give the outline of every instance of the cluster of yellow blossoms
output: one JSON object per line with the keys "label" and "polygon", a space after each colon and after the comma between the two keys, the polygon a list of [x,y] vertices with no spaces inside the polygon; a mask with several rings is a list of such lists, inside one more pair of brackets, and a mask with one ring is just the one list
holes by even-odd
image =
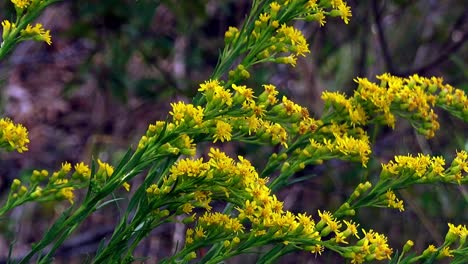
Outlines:
{"label": "cluster of yellow blossoms", "polygon": [[325,101],[328,111],[332,108],[336,113],[331,116],[335,121],[339,116],[343,120],[355,125],[365,125],[368,123],[381,123],[394,128],[397,115],[406,119],[416,128],[418,132],[429,138],[434,136],[439,127],[437,116],[433,108],[437,106],[445,109],[454,115],[462,119],[468,119],[468,100],[466,95],[462,90],[454,88],[448,84],[444,84],[441,78],[426,78],[415,75],[408,78],[403,78],[384,74],[376,77],[381,81],[380,85],[372,82],[365,78],[357,78],[358,87],[355,91],[353,97],[348,98],[344,95],[337,92],[324,92],[321,98]]}
{"label": "cluster of yellow blossoms", "polygon": [[[404,263],[418,263],[424,260],[439,260],[445,258],[452,258],[458,255],[463,256],[466,246],[466,239],[468,235],[468,229],[465,225],[461,225],[455,226],[454,224],[448,223],[449,228],[447,232],[445,237],[444,242],[441,246],[437,247],[432,244],[427,247],[420,255],[416,256],[409,256],[404,259]],[[413,246],[415,242],[408,240],[403,248],[402,255],[401,253],[400,260]],[[456,262],[459,263],[464,263],[462,262]]]}
{"label": "cluster of yellow blossoms", "polygon": [[450,167],[446,169],[444,166],[446,161],[441,157],[432,157],[428,155],[419,154],[415,157],[411,155],[403,156],[395,156],[395,160],[386,164],[382,164],[382,171],[381,176],[382,180],[387,180],[387,179],[399,181],[399,184],[428,183],[436,182],[455,183],[459,184],[468,182],[468,178],[466,176],[468,172],[468,153],[465,151],[459,151],[452,162]]}
{"label": "cluster of yellow blossoms", "polygon": [[445,159],[441,157],[432,157],[428,155],[419,154],[417,157],[411,155],[403,156],[395,156],[394,160],[382,165],[382,169],[379,180],[371,190],[372,184],[368,182],[359,184],[355,190],[347,201],[350,208],[355,209],[362,207],[384,207],[395,208],[404,211],[404,205],[402,200],[398,199],[394,191],[406,187],[417,184],[435,183],[440,182],[454,184],[466,184],[468,181],[467,175],[468,171],[468,153],[465,151],[459,151],[449,167],[445,167]]}
{"label": "cluster of yellow blossoms", "polygon": [[34,27],[29,24],[28,24],[26,28],[22,30],[20,34],[22,38],[27,39],[31,39],[37,41],[43,41],[50,45],[52,44],[50,33],[50,30],[45,30],[42,25],[43,24],[37,23]]}
{"label": "cluster of yellow blossoms", "polygon": [[[229,77],[232,81],[246,79],[251,76],[247,69],[255,64],[262,62],[272,62],[296,66],[297,56],[305,56],[309,51],[308,44],[305,38],[301,32],[292,26],[287,25],[292,19],[299,19],[309,21],[318,21],[321,26],[325,25],[325,16],[340,16],[347,25],[351,16],[351,11],[345,2],[340,0],[326,1],[318,1],[314,0],[304,1],[277,0],[265,5],[257,17],[248,18],[252,20],[253,28],[245,28],[241,31],[235,27],[229,27],[229,29],[225,34],[225,41],[227,50],[231,49],[235,52],[227,52],[221,56],[226,56],[226,63],[233,63],[231,59],[238,58],[241,54],[246,53],[240,64],[229,72]],[[218,78],[216,70],[213,77]],[[230,67],[223,65],[218,68]]]}
{"label": "cluster of yellow blossoms", "polygon": [[17,8],[21,9],[25,9],[30,5],[33,0],[11,0],[11,1],[14,5]]}
{"label": "cluster of yellow blossoms", "polygon": [[14,124],[10,119],[0,118],[0,147],[6,149],[7,151],[11,151],[15,150],[21,153],[28,150],[27,144],[30,142],[28,136],[28,132],[26,128],[20,124]]}
{"label": "cluster of yellow blossoms", "polygon": [[[274,145],[279,143],[287,148],[290,143],[295,142],[294,161],[294,166],[289,168],[298,170],[306,165],[328,159],[337,158],[354,161],[360,161],[365,167],[371,152],[368,137],[363,129],[335,123],[325,125],[322,121],[311,118],[306,108],[298,105],[284,96],[280,100],[275,86],[270,84],[263,86],[264,90],[257,98],[252,89],[245,86],[232,84],[232,89],[226,89],[218,80],[210,80],[200,85],[200,90],[204,96],[200,99],[204,107],[182,102],[172,103],[170,114],[173,118],[171,123],[160,122],[150,125],[145,136],[140,141],[139,148],[152,145],[162,132],[175,134],[190,129],[190,134],[202,134],[206,135],[203,140],[211,140],[212,142],[237,140],[256,143],[269,142]],[[184,139],[177,142],[168,142],[160,151],[171,151],[175,154],[183,153],[194,154],[194,145],[190,136],[182,132]],[[298,144],[297,138],[302,136],[302,143]],[[286,166],[293,165],[292,158]],[[316,130],[320,126],[320,131]]]}
{"label": "cluster of yellow blossoms", "polygon": [[[0,215],[2,215],[10,210],[27,202],[34,201],[39,202],[67,200],[71,203],[74,203],[75,195],[73,191],[86,187],[91,183],[93,188],[96,190],[101,186],[112,176],[114,169],[112,166],[98,159],[97,161],[99,166],[97,171],[93,175],[88,165],[82,162],[77,163],[73,166],[67,162],[62,163],[61,169],[50,174],[47,170],[34,170],[24,184],[20,179],[14,179],[11,186],[7,201],[0,209]],[[129,191],[130,185],[127,183],[123,183],[122,187]]]}
{"label": "cluster of yellow blossoms", "polygon": [[[170,112],[172,123],[159,122],[149,127],[147,133],[139,143],[139,148],[143,148],[160,136],[160,132],[173,133],[181,132],[190,128],[190,134],[206,134],[209,140],[225,142],[234,139],[270,141],[274,144],[280,143],[287,147],[288,137],[288,131],[293,131],[305,133],[307,124],[311,125],[312,119],[309,118],[307,109],[301,107],[284,97],[280,104],[276,98],[277,92],[273,85],[265,85],[265,90],[256,101],[252,89],[245,86],[232,85],[232,90],[224,88],[218,80],[212,80],[201,84],[199,90],[203,92],[204,107],[188,104],[183,102],[171,103],[172,108]],[[192,148],[189,137],[180,147],[186,149]]]}
{"label": "cluster of yellow blossoms", "polygon": [[14,179],[10,189],[7,202],[0,210],[0,215],[1,215],[15,207],[30,201],[39,201],[37,202],[54,201],[67,200],[72,204],[74,200],[74,190],[87,186],[91,175],[90,167],[82,162],[75,164],[74,168],[74,172],[70,174],[72,170],[72,165],[65,161],[62,165],[60,170],[54,172],[50,175],[47,170],[34,170],[27,182],[29,186],[24,185],[20,179]]}
{"label": "cluster of yellow blossoms", "polygon": [[[21,41],[26,40],[45,41],[48,45],[52,44],[50,33],[50,31],[44,29],[42,24],[38,23],[33,26],[30,24],[25,25],[21,28],[18,29],[16,23],[4,19],[1,24],[3,29],[2,36],[2,45],[0,48],[6,50],[0,50],[0,55],[3,56],[16,44]],[[40,13],[36,11],[43,9],[54,1],[32,0],[11,0],[15,8],[18,17],[17,22],[22,18],[30,19],[29,16],[33,18]]]}
{"label": "cluster of yellow blossoms", "polygon": [[[367,232],[363,230],[365,237],[359,240],[353,246],[346,240],[352,236],[359,238],[356,224],[350,221],[336,219],[330,212],[318,212],[321,220],[316,223],[308,214],[296,214],[283,210],[283,203],[276,198],[267,185],[268,179],[261,178],[249,161],[240,156],[236,162],[218,149],[211,148],[209,155],[210,159],[205,163],[202,158],[196,159],[181,159],[169,169],[169,173],[160,183],[149,186],[146,190],[149,201],[162,201],[170,199],[172,204],[166,209],[188,214],[186,222],[197,221],[195,227],[186,230],[186,244],[183,256],[196,257],[195,249],[205,246],[206,241],[222,241],[220,260],[231,254],[239,253],[246,248],[264,245],[277,241],[282,241],[285,246],[291,245],[320,255],[326,246],[336,248],[340,254],[358,263],[362,260],[381,259],[389,258],[392,250],[388,245],[384,236],[371,230]],[[211,202],[217,200],[223,200],[234,204],[237,214],[212,212]],[[193,213],[194,208],[205,208],[205,212],[197,217],[197,213]],[[346,227],[342,229],[344,223]]]}

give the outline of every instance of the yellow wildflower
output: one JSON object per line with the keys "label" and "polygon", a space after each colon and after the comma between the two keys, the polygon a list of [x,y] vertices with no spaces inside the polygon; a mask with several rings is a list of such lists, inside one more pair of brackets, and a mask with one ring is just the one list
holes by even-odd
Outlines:
{"label": "yellow wildflower", "polygon": [[68,162],[64,162],[63,164],[62,162],[61,172],[64,172],[62,173],[67,174],[69,171],[70,173],[71,168],[71,164]]}
{"label": "yellow wildflower", "polygon": [[236,209],[239,213],[238,219],[242,220],[246,218],[250,218],[249,219],[254,216],[254,214],[256,211],[258,207],[255,201],[246,200],[245,203],[244,209],[237,207],[236,208]]}
{"label": "yellow wildflower", "polygon": [[28,136],[28,132],[26,128],[20,124],[14,124],[11,120],[2,118],[0,120],[0,146],[10,151],[15,150],[21,153],[28,150],[27,145],[30,142]]}
{"label": "yellow wildflower", "polygon": [[391,208],[399,209],[400,212],[404,211],[404,208],[403,201],[398,199],[393,191],[389,189],[386,193],[385,196],[387,201],[387,205],[390,209]]}
{"label": "yellow wildflower", "polygon": [[98,173],[100,172],[106,175],[105,176],[105,177],[109,177],[113,174],[114,170],[114,168],[110,165],[107,163],[103,162],[99,159],[97,160],[99,167]]}
{"label": "yellow wildflower", "polygon": [[60,199],[65,199],[69,201],[69,202],[73,204],[74,200],[73,202],[74,197],[75,197],[73,192],[74,188],[72,187],[64,187],[66,188],[61,188],[57,194]]}
{"label": "yellow wildflower", "polygon": [[238,36],[239,32],[239,30],[235,27],[230,26],[226,32],[225,33],[225,42],[228,43],[229,43]]}
{"label": "yellow wildflower", "polygon": [[213,136],[214,141],[212,142],[215,142],[219,140],[222,142],[226,141],[230,141],[232,137],[231,132],[232,132],[232,128],[230,124],[225,122],[221,120],[218,120],[216,123],[216,128],[215,132]]}
{"label": "yellow wildflower", "polygon": [[206,171],[210,168],[208,163],[203,163],[203,158],[200,158],[195,160],[188,158],[185,159],[182,159],[172,166],[170,170],[170,177],[174,180],[178,177],[184,175],[186,175],[190,177],[199,177],[205,175]]}
{"label": "yellow wildflower", "polygon": [[338,7],[339,12],[342,19],[345,23],[346,24],[350,23],[349,22],[349,18],[352,16],[350,7],[345,4],[347,3],[342,2]]}
{"label": "yellow wildflower", "polygon": [[182,207],[182,211],[187,214],[191,213],[194,207],[191,203],[185,203]]}
{"label": "yellow wildflower", "polygon": [[209,80],[207,81],[206,81],[202,84],[200,84],[200,89],[199,87],[198,91],[203,91],[201,92],[208,91],[213,91],[218,87],[220,86],[220,82],[217,80]]}
{"label": "yellow wildflower", "polygon": [[81,162],[76,164],[75,164],[74,168],[75,170],[74,177],[81,177],[86,180],[87,179],[89,179],[91,175],[91,171],[89,167],[85,163]]}
{"label": "yellow wildflower", "polygon": [[203,228],[204,227],[199,227],[201,226],[195,228],[195,237],[199,239],[202,238],[206,237],[206,234]]}
{"label": "yellow wildflower", "polygon": [[407,240],[407,241],[404,246],[403,248],[403,252],[407,252],[414,246],[414,242],[411,240]]}
{"label": "yellow wildflower", "polygon": [[439,253],[437,257],[438,259],[446,257],[454,257],[453,253],[452,255],[452,250],[449,249],[451,248],[447,246],[443,248]]}
{"label": "yellow wildflower", "polygon": [[430,245],[423,251],[422,256],[424,257],[428,257],[434,253],[437,252],[438,248],[433,245],[432,244]]}
{"label": "yellow wildflower", "polygon": [[186,104],[183,102],[178,101],[180,102],[175,103],[171,103],[172,111],[169,112],[173,117],[174,122],[177,126],[182,124],[187,123],[187,125],[199,125],[202,123],[204,115],[204,109],[200,106],[195,107],[191,104]]}
{"label": "yellow wildflower", "polygon": [[27,7],[31,4],[32,0],[11,0],[11,1],[15,6],[16,8],[23,9],[27,8]]}
{"label": "yellow wildflower", "polygon": [[319,244],[315,245],[310,248],[310,252],[312,253],[321,255],[324,250],[324,247],[321,245],[317,245]]}
{"label": "yellow wildflower", "polygon": [[40,23],[37,23],[33,28],[29,23],[26,28],[26,29],[21,30],[21,36],[24,38],[30,38],[37,41],[43,41],[50,45],[52,44],[51,38],[49,29],[46,31]]}
{"label": "yellow wildflower", "polygon": [[10,32],[16,29],[16,25],[15,23],[11,23],[9,20],[5,20],[1,23],[3,28],[2,37],[4,41],[8,36]]}
{"label": "yellow wildflower", "polygon": [[122,184],[122,186],[128,193],[130,191],[131,185],[127,182],[126,182]]}
{"label": "yellow wildflower", "polygon": [[270,2],[270,7],[273,14],[277,14],[278,10],[279,11],[281,7],[277,2],[272,2],[271,4]]}
{"label": "yellow wildflower", "polygon": [[356,224],[351,221],[342,220],[346,224],[347,228],[343,233],[345,237],[348,237],[349,235],[353,235],[357,238],[359,239],[357,227],[360,225],[358,224]]}

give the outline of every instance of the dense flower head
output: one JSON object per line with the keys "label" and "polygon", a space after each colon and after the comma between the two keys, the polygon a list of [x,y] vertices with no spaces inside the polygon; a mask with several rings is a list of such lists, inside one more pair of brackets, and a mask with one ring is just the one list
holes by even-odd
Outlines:
{"label": "dense flower head", "polygon": [[230,79],[234,81],[249,78],[250,74],[248,68],[258,62],[272,62],[296,66],[298,56],[304,56],[310,52],[306,39],[300,30],[287,24],[295,19],[302,19],[308,21],[317,21],[321,26],[325,25],[325,16],[340,16],[347,25],[351,16],[351,12],[350,8],[345,1],[340,1],[333,5],[325,1],[318,3],[315,1],[274,1],[267,5],[264,5],[253,22],[254,28],[243,28],[239,31],[237,27],[229,27],[225,34],[226,49],[235,49],[234,45],[242,45],[248,47],[257,47],[247,49],[245,58],[238,66],[229,72]]}
{"label": "dense flower head", "polygon": [[43,41],[50,45],[52,44],[51,38],[49,29],[46,31],[40,23],[38,23],[33,27],[29,23],[25,29],[21,30],[21,37],[25,38],[26,39],[30,39],[28,38],[38,41]]}
{"label": "dense flower head", "polygon": [[443,83],[442,79],[433,77],[427,78],[414,75],[407,78],[396,77],[389,74],[383,74],[376,77],[381,81],[380,85],[371,82],[364,78],[357,78],[358,88],[355,93],[353,99],[362,102],[365,110],[383,114],[383,120],[389,126],[394,127],[395,119],[394,115],[405,117],[406,113],[410,114],[407,118],[411,123],[419,132],[428,137],[433,137],[435,132],[439,129],[439,123],[433,109],[436,106],[442,107],[458,117],[468,121],[468,109],[467,98],[464,92],[449,85]]}
{"label": "dense flower head", "polygon": [[406,155],[408,156],[395,156],[394,160],[392,160],[385,164],[382,164],[382,172],[381,177],[386,178],[407,177],[413,181],[424,183],[438,181],[452,183],[456,183],[467,182],[466,174],[468,171],[468,155],[466,151],[459,151],[457,154],[449,168],[444,167],[446,161],[441,157],[432,157],[428,155],[418,154],[418,156]]}
{"label": "dense flower head", "polygon": [[220,228],[224,232],[228,234],[234,234],[243,233],[245,227],[241,223],[238,218],[235,218],[229,215],[217,212],[212,213],[206,212],[198,218],[199,224],[207,229],[209,228],[212,229],[214,228],[219,230]]}
{"label": "dense flower head", "polygon": [[291,26],[286,26],[288,25],[284,24],[277,29],[277,33],[274,39],[286,46],[282,47],[292,52],[298,56],[305,56],[309,51],[308,44],[303,35],[300,31],[295,28]]}
{"label": "dense flower head", "polygon": [[351,258],[353,263],[361,263],[365,261],[378,260],[390,259],[393,252],[393,250],[388,246],[387,239],[384,235],[377,233],[372,230],[366,231],[367,230],[362,230],[364,237],[357,242],[356,246],[352,246],[353,251],[345,255],[345,257]]}
{"label": "dense flower head", "polygon": [[389,208],[394,208],[399,209],[400,212],[405,210],[404,209],[403,201],[398,199],[394,192],[392,190],[388,190],[385,195],[385,199]]}
{"label": "dense flower head", "polygon": [[182,159],[175,163],[169,170],[169,175],[164,177],[163,182],[160,186],[154,184],[147,188],[148,199],[152,200],[155,197],[173,192],[187,195],[182,197],[190,197],[189,200],[184,200],[183,207],[184,212],[190,211],[196,207],[211,210],[210,203],[212,199],[218,199],[230,201],[238,201],[242,197],[248,193],[253,184],[267,184],[264,180],[259,178],[258,174],[253,166],[245,159],[241,156],[238,157],[238,162],[228,156],[223,152],[215,148],[211,148],[208,155],[210,159],[205,163],[202,157],[198,159],[188,158]]}
{"label": "dense flower head", "polygon": [[233,42],[233,40],[237,38],[239,34],[239,30],[235,27],[230,26],[228,30],[225,33],[225,42],[228,44],[232,42]]}
{"label": "dense flower head", "polygon": [[42,202],[67,200],[73,204],[75,199],[75,191],[88,186],[91,172],[88,166],[82,162],[78,163],[73,167],[71,163],[67,162],[63,162],[59,170],[50,173],[46,170],[33,170],[29,179],[29,183],[22,184],[21,180],[15,179],[11,185],[8,203],[18,206],[26,202],[33,201]]}
{"label": "dense flower head", "polygon": [[32,0],[11,0],[11,1],[15,6],[16,7],[20,9],[24,9],[26,8],[31,4]]}
{"label": "dense flower head", "polygon": [[[178,191],[179,186],[185,186],[183,177],[200,177],[205,181],[210,182],[209,186],[203,187],[202,182],[196,181],[197,185],[190,187],[198,189],[195,193],[195,201],[181,205],[184,213],[191,213],[194,207],[205,207],[208,211],[196,218],[196,227],[187,229],[186,245],[189,246],[213,237],[225,236],[224,247],[229,251],[238,244],[249,243],[249,239],[271,239],[280,240],[287,245],[292,243],[311,252],[320,254],[325,248],[321,245],[316,243],[326,236],[333,235],[329,239],[335,243],[347,245],[352,242],[347,240],[352,236],[359,238],[357,229],[358,225],[350,221],[340,221],[329,212],[318,212],[321,220],[316,224],[311,217],[305,214],[294,214],[283,209],[283,205],[266,185],[267,181],[260,179],[249,161],[242,157],[236,162],[218,149],[211,148],[209,155],[209,161],[187,159],[179,161],[171,170],[171,175],[164,183],[175,182],[176,177],[178,182],[173,191]],[[367,232],[363,231],[365,237],[355,245],[346,246],[353,249],[353,255],[348,257],[356,262],[366,259],[375,259],[380,260],[389,258],[393,250],[387,245],[386,237],[371,230]],[[217,189],[216,185],[221,183],[226,193],[222,196],[235,203],[237,214],[229,215],[210,211],[211,207],[200,202],[213,200]],[[167,187],[157,187],[156,185],[147,189],[147,194],[159,192]],[[206,188],[211,189],[212,192],[201,191]],[[245,197],[239,201],[235,198],[240,196]],[[253,238],[244,234],[253,234]],[[243,180],[235,179],[239,177]]]}
{"label": "dense flower head", "polygon": [[4,40],[9,36],[10,32],[16,29],[16,25],[15,23],[11,23],[9,20],[3,20],[1,24],[2,24],[3,29],[2,36],[3,40]]}
{"label": "dense flower head", "polygon": [[172,111],[170,111],[170,115],[171,115],[176,126],[179,126],[184,124],[190,126],[200,125],[202,123],[204,115],[204,109],[200,106],[195,107],[195,106],[191,104],[187,104],[183,102],[179,102],[175,103],[171,103]]}
{"label": "dense flower head", "polygon": [[179,161],[173,166],[170,168],[171,176],[175,179],[181,175],[185,175],[189,177],[203,177],[209,168],[209,164],[203,162],[203,158],[201,158],[194,160],[190,158],[186,158]]}
{"label": "dense flower head", "polygon": [[365,168],[366,168],[371,152],[370,144],[367,137],[359,138],[345,134],[334,132],[332,138],[324,137],[320,139],[310,138],[309,143],[302,151],[300,155],[305,161],[309,159],[324,159],[338,158],[353,161],[360,161]]}
{"label": "dense flower head", "polygon": [[222,142],[226,141],[230,141],[232,136],[231,134],[232,130],[232,126],[228,123],[221,120],[219,120],[216,122],[216,126],[213,138],[214,140],[213,139],[214,144],[218,140]]}
{"label": "dense flower head", "polygon": [[0,147],[5,148],[7,151],[11,151],[15,150],[21,153],[28,150],[27,144],[30,142],[28,136],[28,131],[23,125],[19,124],[14,124],[10,119],[0,118]]}
{"label": "dense flower head", "polygon": [[450,244],[456,242],[458,239],[460,242],[460,244],[463,244],[466,240],[467,235],[468,237],[468,230],[466,225],[457,225],[457,226],[451,223],[448,223],[449,229],[445,237],[445,241]]}
{"label": "dense flower head", "polygon": [[[208,81],[200,86],[207,100],[207,106],[204,111],[205,118],[200,127],[211,134],[214,142],[220,141],[222,142],[231,140],[233,135],[248,136],[254,135],[256,140],[260,141],[269,140],[274,144],[281,144],[286,147],[291,138],[290,133],[296,134],[310,132],[317,126],[310,117],[307,109],[295,103],[283,95],[283,97],[280,103],[276,97],[278,93],[275,86],[270,84],[264,85],[264,92],[257,97],[255,96],[252,88],[248,88],[244,85],[240,85],[232,84],[232,89],[234,93],[231,106],[224,105],[224,101],[215,99],[215,95],[214,90],[218,89],[219,81]],[[183,118],[185,105],[177,106],[173,105],[174,111],[171,112],[176,123]],[[150,138],[142,138],[140,145],[145,144]],[[220,89],[226,89],[219,85]],[[175,109],[183,109],[178,111]]]}
{"label": "dense flower head", "polygon": [[109,164],[100,160],[101,159],[97,159],[98,164],[99,166],[98,173],[102,173],[106,175],[106,177],[111,177],[114,171],[114,167]]}
{"label": "dense flower head", "polygon": [[370,122],[382,123],[394,128],[396,119],[395,116],[400,116],[408,119],[418,132],[429,138],[433,136],[440,126],[433,108],[439,106],[449,111],[456,116],[468,121],[468,109],[466,96],[463,91],[442,83],[441,78],[425,78],[414,75],[408,78],[404,78],[393,76],[388,74],[384,74],[376,77],[381,80],[381,85],[371,82],[365,78],[355,78],[358,85],[353,97],[347,97],[343,94],[327,92],[323,93],[322,98],[326,103],[329,110],[332,106],[336,112],[348,117],[344,119],[353,124],[364,125]]}
{"label": "dense flower head", "polygon": [[332,1],[335,2],[341,2],[336,7],[339,12],[341,19],[345,22],[343,23],[347,24],[349,23],[349,19],[352,15],[350,7],[344,2],[342,1]]}

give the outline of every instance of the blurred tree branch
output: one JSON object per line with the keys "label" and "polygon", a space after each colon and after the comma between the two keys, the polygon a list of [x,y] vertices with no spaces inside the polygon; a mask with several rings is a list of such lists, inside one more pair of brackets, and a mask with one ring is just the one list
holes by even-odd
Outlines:
{"label": "blurred tree branch", "polygon": [[[394,75],[401,76],[405,76],[413,74],[425,74],[450,58],[450,56],[458,51],[468,39],[468,30],[462,28],[464,24],[465,24],[468,12],[468,8],[466,8],[456,20],[452,28],[449,33],[449,37],[445,42],[443,46],[445,49],[440,51],[438,56],[433,59],[424,65],[416,68],[404,70],[397,70],[393,61],[382,24],[382,14],[384,9],[379,10],[378,4],[378,0],[372,0],[372,11],[377,31],[377,35],[380,47],[381,47],[383,57],[387,71]],[[461,37],[458,39],[453,38],[454,34],[460,30],[463,32]]]}

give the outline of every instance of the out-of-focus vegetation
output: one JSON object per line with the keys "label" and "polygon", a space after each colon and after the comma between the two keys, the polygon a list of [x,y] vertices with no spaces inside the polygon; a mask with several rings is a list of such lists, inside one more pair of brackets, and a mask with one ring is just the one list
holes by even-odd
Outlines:
{"label": "out-of-focus vegetation", "polygon": [[[110,161],[119,159],[128,144],[135,144],[150,122],[165,119],[171,101],[183,98],[189,100],[195,95],[198,83],[209,78],[224,42],[222,37],[228,26],[239,26],[250,6],[250,1],[159,1],[151,0],[125,1],[110,0],[85,2],[64,1],[48,9],[39,20],[53,31],[54,41],[51,47],[23,43],[0,67],[2,86],[1,103],[2,111],[28,127],[31,139],[30,152],[21,157],[3,154],[0,163],[1,182],[0,190],[4,191],[15,175],[29,172],[34,168],[49,166],[54,169],[64,160],[75,162],[94,156]],[[299,61],[295,69],[274,64],[259,66],[250,82],[258,87],[267,80],[288,89],[281,91],[318,115],[322,108],[320,95],[323,90],[343,91],[350,95],[356,86],[352,81],[355,76],[371,78],[383,72],[401,75],[417,74],[428,76],[440,76],[455,87],[468,91],[468,6],[462,1],[387,1],[349,1],[353,12],[352,20],[346,28],[330,20],[325,27],[298,21],[297,25],[311,42],[311,54]],[[414,133],[410,125],[401,125],[391,133],[385,130],[375,138],[374,152],[383,159],[371,161],[368,175],[358,166],[335,161],[305,169],[297,178],[309,178],[298,185],[293,185],[281,192],[280,197],[290,211],[315,211],[324,207],[333,208],[342,203],[362,177],[372,177],[378,174],[381,162],[386,162],[394,155],[420,152],[445,156],[452,155],[454,149],[468,150],[467,125],[440,112],[441,130],[434,139],[428,140]],[[399,193],[408,203],[405,213],[383,210],[367,209],[356,216],[363,227],[373,227],[379,232],[393,226],[388,233],[391,245],[399,249],[407,239],[414,239],[417,246],[443,241],[446,222],[468,223],[468,190],[462,186],[431,185],[414,188]],[[61,209],[44,203],[40,208],[28,206],[15,211],[10,221],[20,223],[16,226],[7,221],[0,222],[0,258],[6,258],[9,243],[14,233],[16,238],[14,255],[22,256],[31,242],[38,239]],[[77,235],[65,243],[56,262],[73,258],[78,262],[96,250],[102,238],[110,235],[119,209],[115,204],[104,208],[88,220]],[[184,234],[183,227],[175,224],[159,230],[138,249],[141,256],[151,256],[157,259],[171,254]],[[239,145],[226,150],[245,155],[258,164],[265,162],[268,151],[251,146]],[[283,263],[315,263],[310,254],[303,253],[288,257]],[[3,18],[11,17],[14,11],[9,1],[1,4]],[[255,258],[249,255],[245,261],[255,262]],[[277,74],[271,78],[268,73],[274,69]]]}

